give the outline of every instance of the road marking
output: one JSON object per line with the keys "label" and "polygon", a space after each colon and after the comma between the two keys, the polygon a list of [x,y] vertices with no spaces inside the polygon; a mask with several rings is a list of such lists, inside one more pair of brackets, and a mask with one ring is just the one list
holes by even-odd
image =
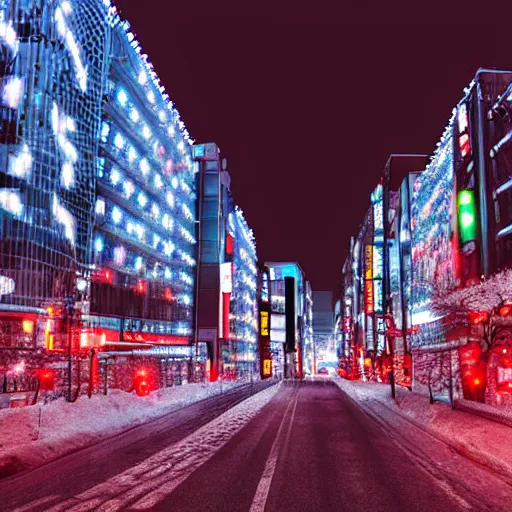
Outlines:
{"label": "road marking", "polygon": [[265,508],[269,493],[270,488],[276,468],[278,455],[282,444],[281,439],[288,416],[288,411],[293,407],[289,420],[288,428],[284,442],[285,446],[287,444],[291,433],[291,429],[294,419],[298,396],[298,391],[292,401],[291,401],[286,410],[277,433],[259,483],[249,512],[263,512]]}

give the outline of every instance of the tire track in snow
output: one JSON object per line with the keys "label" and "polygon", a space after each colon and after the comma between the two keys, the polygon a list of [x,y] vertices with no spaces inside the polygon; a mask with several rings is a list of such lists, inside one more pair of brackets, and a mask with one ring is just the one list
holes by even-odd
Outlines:
{"label": "tire track in snow", "polygon": [[280,385],[275,385],[245,400],[179,442],[161,451],[142,462],[118,475],[66,501],[48,509],[53,512],[70,511],[77,512],[125,510],[129,508],[133,510],[148,510],[175,489],[201,465],[208,460],[258,413],[279,391]]}

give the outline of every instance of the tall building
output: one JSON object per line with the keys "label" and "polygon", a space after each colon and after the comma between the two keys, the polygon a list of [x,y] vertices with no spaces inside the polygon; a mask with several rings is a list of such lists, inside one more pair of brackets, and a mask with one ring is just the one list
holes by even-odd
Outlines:
{"label": "tall building", "polygon": [[[107,380],[114,386],[128,388],[139,356],[150,369],[154,386],[172,383],[177,374],[188,374],[187,368],[176,368],[175,362],[191,361],[192,351],[195,266],[196,262],[195,169],[191,149],[192,143],[182,121],[131,31],[128,23],[121,20],[109,0],[30,1],[12,0],[0,3],[2,60],[0,160],[0,227],[1,231],[0,320],[1,371],[26,368],[24,382],[38,368],[53,364],[59,386],[75,384],[79,391],[84,372],[99,354],[104,366],[90,365],[91,385]],[[127,358],[114,358],[121,351]],[[110,367],[117,360],[115,373]]]}
{"label": "tall building", "polygon": [[198,215],[200,221],[197,290],[196,340],[198,353],[202,348],[207,355],[210,380],[216,380],[221,372],[225,377],[258,374],[258,327],[257,304],[258,273],[255,240],[242,212],[235,204],[230,191],[230,178],[226,168],[226,160],[221,158],[220,151],[214,143],[194,145],[194,157],[199,165],[197,190],[199,194]]}
{"label": "tall building", "polygon": [[[395,381],[438,398],[452,400],[457,395],[495,405],[510,404],[511,365],[507,355],[512,345],[512,301],[507,272],[512,263],[510,242],[512,219],[510,215],[512,175],[510,161],[512,98],[512,71],[479,70],[456,107],[430,160],[422,165],[409,165],[407,156],[394,156],[388,161],[381,181],[371,196],[371,206],[344,268],[344,294],[352,305],[346,316],[350,335],[360,346],[360,374],[383,380],[393,377]],[[406,163],[405,173],[396,170],[399,162]],[[368,329],[370,316],[376,328]]]}
{"label": "tall building", "polygon": [[269,270],[270,284],[270,346],[272,357],[272,375],[283,378],[304,377],[304,354],[306,341],[310,335],[309,325],[311,301],[307,299],[307,290],[304,272],[297,262],[265,262]]}
{"label": "tall building", "polygon": [[117,351],[124,346],[144,348],[145,343],[152,344],[145,354],[154,353],[160,357],[182,358],[191,356],[196,253],[195,224],[195,182],[196,166],[192,160],[192,150],[181,130],[179,116],[130,32],[128,23],[112,15],[111,47],[112,55],[104,94],[103,115],[100,131],[100,148],[97,164],[96,193],[90,313],[85,319],[84,331],[92,333],[87,343],[92,346],[105,343]]}
{"label": "tall building", "polygon": [[[427,162],[427,157],[420,155],[391,155],[385,167],[384,174],[387,178],[379,183],[370,195],[370,204],[357,236],[351,239],[349,253],[342,269],[342,318],[340,327],[342,331],[341,368],[347,377],[354,378],[359,375],[365,378],[387,379],[392,348],[387,337],[390,323],[389,315],[399,316],[394,327],[399,328],[402,315],[401,287],[403,282],[402,272],[410,271],[409,261],[405,256],[407,248],[406,225],[402,224],[402,231],[398,232],[400,223],[409,222],[409,189],[401,181],[410,183]],[[393,349],[400,354],[400,362],[404,357],[403,343],[400,337],[394,339]]]}

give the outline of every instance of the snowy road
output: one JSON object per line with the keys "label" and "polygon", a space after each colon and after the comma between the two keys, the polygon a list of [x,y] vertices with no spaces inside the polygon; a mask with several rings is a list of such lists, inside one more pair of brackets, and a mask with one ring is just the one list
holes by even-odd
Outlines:
{"label": "snowy road", "polygon": [[273,512],[290,511],[393,511],[510,510],[512,487],[496,475],[457,454],[409,423],[375,404],[367,404],[364,411],[328,378],[298,383],[286,383],[268,388],[253,396],[246,390],[238,390],[186,408],[170,416],[128,432],[109,441],[65,457],[37,470],[3,481],[0,485],[0,510],[39,511],[145,510]]}

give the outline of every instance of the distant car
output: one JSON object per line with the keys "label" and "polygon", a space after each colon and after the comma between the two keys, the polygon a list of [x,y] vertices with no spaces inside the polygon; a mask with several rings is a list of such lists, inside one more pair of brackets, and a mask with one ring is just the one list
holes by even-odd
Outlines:
{"label": "distant car", "polygon": [[328,371],[327,368],[323,367],[321,368],[317,371],[318,374],[323,375],[328,375]]}

